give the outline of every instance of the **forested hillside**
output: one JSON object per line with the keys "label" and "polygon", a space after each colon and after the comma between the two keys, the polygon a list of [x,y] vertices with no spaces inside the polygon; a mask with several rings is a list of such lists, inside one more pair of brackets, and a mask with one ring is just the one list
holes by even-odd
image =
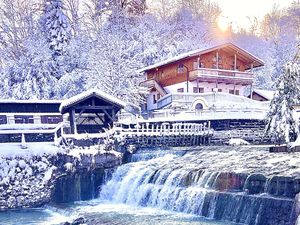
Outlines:
{"label": "forested hillside", "polygon": [[219,6],[206,0],[160,0],[149,2],[145,0],[51,0],[2,0],[0,4],[1,15],[0,22],[0,43],[1,75],[0,92],[1,98],[31,99],[57,99],[69,97],[89,88],[97,88],[127,100],[138,102],[143,99],[139,96],[146,91],[139,89],[137,84],[141,81],[142,77],[137,71],[143,67],[187,51],[229,41],[235,43],[265,61],[265,67],[257,71],[255,86],[265,88],[272,88],[272,84],[281,73],[286,62],[294,59],[299,47],[300,27],[300,5],[296,2],[288,8],[280,10],[276,7],[264,17],[263,21],[251,19],[252,27],[248,30],[234,30],[220,31],[217,26],[217,19],[221,12]]}

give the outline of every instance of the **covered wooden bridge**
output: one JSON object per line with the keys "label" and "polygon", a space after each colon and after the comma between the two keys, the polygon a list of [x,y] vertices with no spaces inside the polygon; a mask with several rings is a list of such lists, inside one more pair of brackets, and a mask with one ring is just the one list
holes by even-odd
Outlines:
{"label": "covered wooden bridge", "polygon": [[70,123],[70,134],[85,133],[98,133],[104,131],[104,129],[112,127],[113,123],[117,120],[116,114],[122,109],[125,108],[125,103],[119,99],[105,93],[99,90],[89,90],[62,102],[60,106],[60,112],[63,114],[68,114],[68,120]]}

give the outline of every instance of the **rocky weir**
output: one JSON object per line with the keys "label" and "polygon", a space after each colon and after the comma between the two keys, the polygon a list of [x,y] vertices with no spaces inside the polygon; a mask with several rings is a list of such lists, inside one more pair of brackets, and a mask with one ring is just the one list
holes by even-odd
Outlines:
{"label": "rocky weir", "polygon": [[[36,207],[52,202],[58,203],[97,198],[105,201],[145,207],[152,207],[197,215],[213,219],[233,222],[238,224],[261,225],[290,225],[295,224],[300,213],[300,199],[299,195],[300,187],[300,153],[270,153],[267,147],[252,146],[206,146],[208,147],[160,148],[149,148],[139,149],[133,153],[122,154],[113,150],[106,151],[93,147],[87,147],[59,150],[52,153],[6,156],[1,156],[0,175],[0,205],[1,209]],[[90,224],[88,218],[85,224]]]}
{"label": "rocky weir", "polygon": [[0,155],[0,210],[23,208],[28,208],[39,207],[52,202],[57,203],[91,199],[97,196],[99,192],[99,188],[105,181],[109,175],[111,170],[122,163],[122,154],[112,150],[108,151],[99,150],[99,146],[85,147],[77,147],[70,149],[64,149],[53,146],[48,146],[47,151],[35,151],[29,147],[26,149],[20,149],[17,153]]}
{"label": "rocky weir", "polygon": [[299,153],[269,153],[268,148],[258,147],[243,147],[224,146],[220,147],[209,147],[191,148],[183,154],[181,149],[173,149],[175,154],[170,153],[170,149],[157,151],[152,154],[161,156],[161,158],[151,159],[151,152],[146,149],[140,150],[128,158],[135,162],[123,165],[117,168],[112,177],[102,189],[99,197],[114,202],[150,207],[157,207],[163,209],[194,214],[218,220],[231,221],[238,224],[261,225],[288,225],[295,224],[299,210],[295,198],[300,190],[300,181],[299,170],[300,166]]}

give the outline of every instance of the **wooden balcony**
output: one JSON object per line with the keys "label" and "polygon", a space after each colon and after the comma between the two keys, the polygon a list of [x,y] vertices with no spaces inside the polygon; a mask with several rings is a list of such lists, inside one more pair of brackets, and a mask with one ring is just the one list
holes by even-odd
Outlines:
{"label": "wooden balcony", "polygon": [[232,83],[245,85],[250,84],[252,83],[254,76],[254,74],[247,72],[238,71],[230,70],[216,69],[204,68],[200,68],[189,72],[189,78],[191,81],[199,79],[201,81],[213,82],[217,82]]}
{"label": "wooden balcony", "polygon": [[146,80],[140,83],[140,85],[151,89],[151,88],[155,88],[161,95],[162,97],[166,95],[167,94],[166,92],[157,81],[153,79],[148,79],[150,80]]}

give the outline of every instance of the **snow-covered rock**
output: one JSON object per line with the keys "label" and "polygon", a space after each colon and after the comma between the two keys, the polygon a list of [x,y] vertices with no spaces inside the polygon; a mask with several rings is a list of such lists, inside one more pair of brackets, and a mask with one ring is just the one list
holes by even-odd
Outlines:
{"label": "snow-covered rock", "polygon": [[23,149],[17,144],[8,143],[5,150],[4,145],[0,144],[0,209],[27,207],[36,207],[44,204],[50,201],[52,196],[56,181],[61,175],[73,176],[78,171],[84,172],[99,168],[110,168],[121,164],[122,155],[112,150],[108,151],[103,150],[103,146],[92,146],[88,148],[76,147],[72,149],[61,149],[51,144],[43,143],[43,146],[39,143],[28,143],[28,149]]}
{"label": "snow-covered rock", "polygon": [[233,138],[229,140],[228,144],[231,145],[235,146],[242,145],[249,145],[249,142],[246,141],[242,139],[238,138]]}

